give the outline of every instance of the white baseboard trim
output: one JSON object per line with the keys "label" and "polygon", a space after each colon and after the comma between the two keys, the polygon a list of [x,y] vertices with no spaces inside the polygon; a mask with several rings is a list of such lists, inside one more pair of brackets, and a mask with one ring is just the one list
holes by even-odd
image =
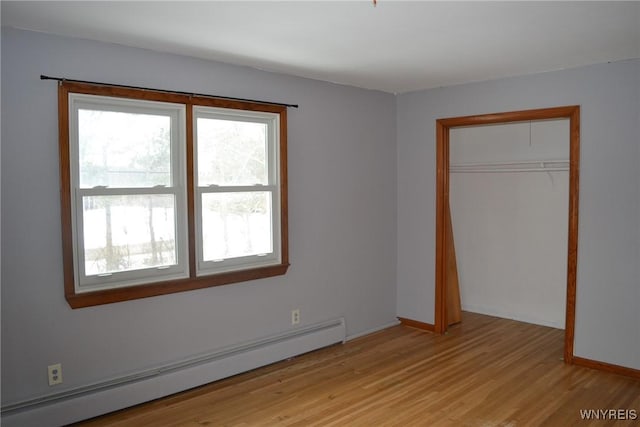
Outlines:
{"label": "white baseboard trim", "polygon": [[231,347],[220,349],[210,353],[135,374],[6,405],[2,407],[2,427],[29,427],[60,426],[94,417],[189,389],[337,343],[344,342],[346,335],[346,327],[344,318],[332,320],[296,329],[277,335]]}

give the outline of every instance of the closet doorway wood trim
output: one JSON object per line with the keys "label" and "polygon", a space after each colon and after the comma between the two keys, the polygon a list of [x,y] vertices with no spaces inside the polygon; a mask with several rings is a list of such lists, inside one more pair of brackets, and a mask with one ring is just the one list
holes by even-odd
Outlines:
{"label": "closet doorway wood trim", "polygon": [[411,319],[400,317],[398,317],[398,319],[401,323],[402,325],[430,332],[434,332],[434,325],[423,322],[418,321]]}
{"label": "closet doorway wood trim", "polygon": [[456,127],[563,118],[569,119],[570,131],[570,149],[568,223],[567,284],[565,326],[564,361],[570,365],[573,361],[577,265],[579,172],[580,128],[580,106],[564,106],[551,108],[439,119],[436,120],[436,159],[437,163],[436,192],[436,221],[435,314],[434,329],[436,333],[443,333],[447,330],[446,313],[447,251],[445,230],[446,208],[449,203],[449,137],[450,129]]}

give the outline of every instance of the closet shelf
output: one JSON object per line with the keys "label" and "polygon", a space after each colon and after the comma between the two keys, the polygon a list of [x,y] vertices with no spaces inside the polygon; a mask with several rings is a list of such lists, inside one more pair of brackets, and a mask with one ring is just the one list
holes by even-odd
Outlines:
{"label": "closet shelf", "polygon": [[569,160],[536,160],[534,161],[506,162],[478,163],[468,163],[452,164],[449,169],[450,173],[484,173],[507,172],[542,172],[565,171],[569,171]]}

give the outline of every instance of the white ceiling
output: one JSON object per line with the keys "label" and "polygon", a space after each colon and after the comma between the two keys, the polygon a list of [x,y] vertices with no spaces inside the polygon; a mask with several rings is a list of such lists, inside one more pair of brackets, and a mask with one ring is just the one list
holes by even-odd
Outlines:
{"label": "white ceiling", "polygon": [[372,0],[346,1],[249,2],[245,1],[171,2],[57,2],[1,2],[2,24],[13,27],[134,46],[251,66],[256,68],[395,93],[553,70],[640,57],[640,2],[431,2],[379,0],[375,8]]}

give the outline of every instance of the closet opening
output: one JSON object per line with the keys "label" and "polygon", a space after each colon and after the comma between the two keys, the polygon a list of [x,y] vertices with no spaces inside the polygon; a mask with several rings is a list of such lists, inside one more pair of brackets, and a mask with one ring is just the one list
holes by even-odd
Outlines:
{"label": "closet opening", "polygon": [[[566,300],[564,314],[564,363],[572,363],[575,321],[576,276],[577,266],[579,165],[579,132],[580,106],[566,106],[552,108],[440,119],[436,120],[437,179],[436,200],[436,247],[435,310],[434,332],[443,334],[451,322],[451,314],[447,307],[447,299],[457,298],[455,293],[448,292],[447,284],[457,273],[450,220],[450,193],[451,173],[450,160],[451,154],[450,145],[452,129],[476,126],[503,124],[514,124],[518,122],[537,122],[556,119],[568,119],[569,134],[568,167],[569,174],[568,191],[568,205],[566,271]],[[506,171],[519,170],[538,170],[542,168],[546,171],[566,170],[567,164],[562,162],[497,162],[488,166]],[[457,166],[456,172],[478,171],[477,167],[487,167],[482,165],[465,164]]]}

